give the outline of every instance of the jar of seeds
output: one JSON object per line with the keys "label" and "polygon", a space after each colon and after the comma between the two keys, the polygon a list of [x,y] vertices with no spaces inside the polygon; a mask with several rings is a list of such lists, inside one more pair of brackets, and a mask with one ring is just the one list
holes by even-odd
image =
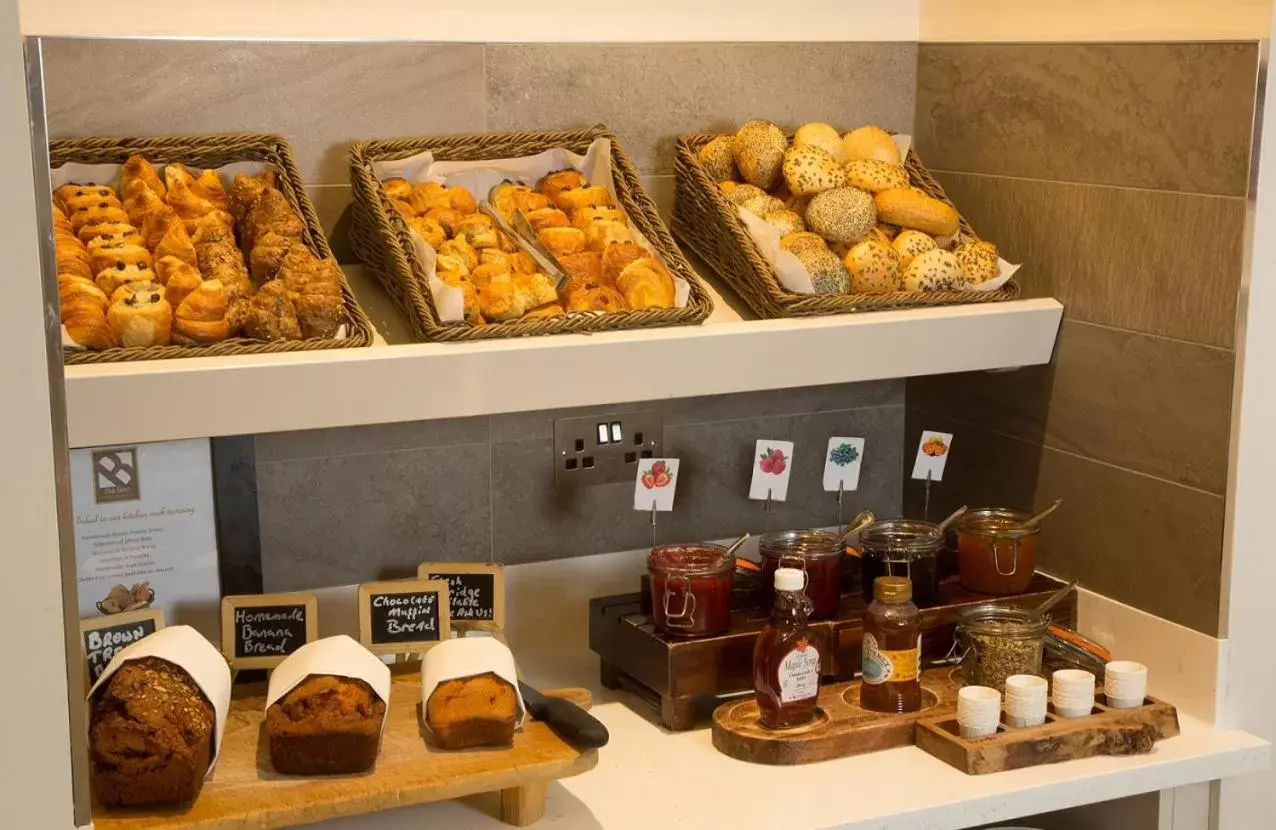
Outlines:
{"label": "jar of seeds", "polygon": [[1019,674],[1040,675],[1045,635],[1051,618],[1029,610],[986,603],[966,607],[959,611],[956,632],[957,652],[960,656],[960,674],[965,685],[979,685],[1001,690],[1007,677]]}

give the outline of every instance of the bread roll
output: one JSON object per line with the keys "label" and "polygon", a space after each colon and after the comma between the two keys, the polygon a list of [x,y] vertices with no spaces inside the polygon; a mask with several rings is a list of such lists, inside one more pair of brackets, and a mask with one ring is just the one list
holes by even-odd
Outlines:
{"label": "bread roll", "polygon": [[935,249],[921,254],[914,258],[904,272],[904,289],[910,291],[940,291],[957,290],[966,286],[966,280],[959,261],[953,253],[940,249]]}
{"label": "bread roll", "polygon": [[794,212],[786,209],[769,212],[763,218],[766,222],[776,228],[782,235],[786,235],[805,231],[805,225],[801,216]]}
{"label": "bread roll", "polygon": [[745,182],[768,191],[780,182],[784,155],[788,142],[783,132],[773,123],[763,120],[750,120],[739,129],[732,141],[732,151],[736,166]]}
{"label": "bread roll", "polygon": [[967,241],[959,244],[953,252],[960,264],[967,283],[978,284],[997,277],[999,273],[998,250],[994,244],[982,241]]}
{"label": "bread roll", "polygon": [[749,199],[768,195],[765,191],[752,185],[739,183],[731,181],[720,182],[720,189],[729,202],[740,207]]}
{"label": "bread roll", "polygon": [[890,134],[878,127],[868,124],[849,133],[843,139],[843,148],[847,163],[859,159],[871,159],[899,165],[902,161],[898,146]]}
{"label": "bread roll", "polygon": [[868,159],[859,159],[848,163],[845,167],[846,179],[851,186],[872,192],[898,188],[908,188],[910,184],[909,176],[902,166],[878,160]]}
{"label": "bread roll", "polygon": [[890,244],[877,239],[867,239],[852,246],[845,256],[844,264],[851,276],[850,291],[857,293],[876,293],[902,290],[902,283],[899,268],[899,258]]}
{"label": "bread roll", "polygon": [[793,143],[794,147],[805,146],[817,147],[827,153],[839,164],[844,164],[846,160],[842,137],[836,129],[825,123],[813,122],[804,125],[797,130],[794,136]]}
{"label": "bread roll", "polygon": [[782,167],[784,179],[792,196],[811,196],[834,188],[846,186],[847,174],[841,165],[828,153],[819,147],[806,145],[793,147],[785,152]]}
{"label": "bread roll", "polygon": [[853,188],[836,188],[819,194],[812,198],[807,208],[805,219],[808,228],[828,240],[835,242],[854,243],[870,232],[876,223],[877,215],[872,197],[860,190]]}
{"label": "bread roll", "polygon": [[794,253],[810,275],[814,292],[818,294],[846,293],[850,284],[850,275],[841,260],[827,248],[807,247]]}
{"label": "bread roll", "polygon": [[892,242],[892,246],[900,258],[900,269],[906,268],[916,256],[937,248],[934,238],[919,231],[905,230],[899,233]]}
{"label": "bread roll", "polygon": [[767,195],[753,197],[744,202],[740,207],[756,216],[760,218],[770,213],[785,209],[784,202],[777,198]]}
{"label": "bread roll", "polygon": [[877,193],[874,199],[878,215],[883,221],[928,233],[934,236],[946,237],[955,234],[959,228],[959,216],[953,208],[945,203],[912,189],[891,189]]}
{"label": "bread roll", "polygon": [[795,254],[803,250],[816,249],[829,249],[823,237],[815,233],[807,231],[787,234],[781,238],[780,243],[782,249]]}
{"label": "bread roll", "polygon": [[698,151],[698,157],[706,172],[714,182],[719,182],[736,179],[738,175],[735,165],[732,147],[732,141],[730,136],[718,136],[712,140]]}

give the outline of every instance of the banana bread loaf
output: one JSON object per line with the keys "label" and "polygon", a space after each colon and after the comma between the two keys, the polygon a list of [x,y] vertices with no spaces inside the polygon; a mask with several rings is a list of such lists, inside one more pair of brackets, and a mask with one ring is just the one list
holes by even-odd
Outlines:
{"label": "banana bread loaf", "polygon": [[159,806],[185,803],[197,798],[210,763],[215,722],[214,708],[186,670],[161,658],[149,657],[128,662],[119,668],[93,699],[90,717],[90,748],[93,788],[98,801],[105,806]]}
{"label": "banana bread loaf", "polygon": [[481,746],[512,744],[518,713],[516,696],[512,684],[493,673],[440,682],[431,694],[426,707],[426,720],[439,747],[446,749],[459,749]]}
{"label": "banana bread loaf", "polygon": [[366,682],[353,678],[329,675],[310,675],[268,708],[265,723],[272,765],[281,773],[299,775],[359,773],[371,769],[376,762],[386,705]]}

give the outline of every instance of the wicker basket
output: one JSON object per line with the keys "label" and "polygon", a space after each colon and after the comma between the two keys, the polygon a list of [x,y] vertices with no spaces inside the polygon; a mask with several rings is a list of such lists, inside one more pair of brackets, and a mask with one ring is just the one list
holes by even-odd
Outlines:
{"label": "wicker basket", "polygon": [[[331,252],[288,146],[282,137],[268,134],[215,135],[64,139],[50,142],[51,166],[56,168],[70,162],[90,164],[123,164],[132,154],[140,154],[154,164],[181,163],[202,168],[217,168],[239,161],[259,161],[271,165],[278,174],[278,187],[304,223],[303,239],[317,257],[330,258]],[[75,364],[272,353],[368,346],[373,340],[373,328],[343,276],[342,291],[346,314],[346,337],[342,339],[318,339],[272,342],[243,338],[232,338],[219,343],[196,346],[119,347],[98,351],[64,350],[64,363]]]}
{"label": "wicker basket", "polygon": [[[574,130],[464,135],[368,141],[355,144],[350,155],[353,192],[352,222],[350,234],[353,250],[368,265],[406,314],[419,340],[453,342],[566,333],[587,333],[637,328],[699,324],[712,312],[712,300],[659,217],[655,205],[639,184],[637,173],[614,136],[602,125]],[[476,326],[466,321],[443,322],[435,309],[424,268],[414,252],[409,227],[390,202],[373,167],[374,162],[399,159],[430,150],[436,160],[474,160],[524,157],[559,147],[582,154],[597,137],[610,139],[613,177],[618,202],[667,267],[691,285],[687,307],[570,314],[554,317],[538,317]]]}
{"label": "wicker basket", "polygon": [[[786,290],[753,241],[735,209],[699,161],[698,151],[718,135],[702,133],[680,136],[676,146],[675,208],[672,225],[676,238],[703,259],[747,302],[754,312],[763,318],[809,316],[926,306],[991,302],[1012,299],[1020,293],[1013,279],[996,291],[893,292],[870,294],[800,294]],[[905,164],[911,182],[932,196],[951,205],[942,189],[911,150]],[[963,216],[959,223],[963,236],[978,239]]]}

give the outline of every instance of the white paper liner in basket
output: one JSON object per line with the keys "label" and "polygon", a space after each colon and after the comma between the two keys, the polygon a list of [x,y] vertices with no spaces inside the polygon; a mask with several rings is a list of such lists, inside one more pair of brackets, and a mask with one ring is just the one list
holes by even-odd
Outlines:
{"label": "white paper liner in basket", "polygon": [[[66,184],[102,184],[114,188],[121,199],[121,173],[123,164],[85,164],[69,162],[50,170],[52,191]],[[230,191],[234,177],[240,173],[252,176],[258,175],[273,166],[261,161],[240,161],[216,169],[226,189]],[[73,341],[64,325],[61,329],[62,346],[66,349],[85,351],[84,347]],[[342,340],[347,336],[346,326],[343,322],[331,339]],[[165,165],[157,164],[157,171],[161,171]]]}
{"label": "white paper liner in basket", "polygon": [[[611,144],[608,138],[596,138],[583,156],[561,148],[553,148],[533,156],[473,161],[435,161],[431,152],[427,151],[398,160],[373,162],[373,170],[379,179],[403,178],[414,184],[433,182],[466,188],[478,201],[485,200],[493,187],[505,181],[514,181],[533,186],[540,178],[554,171],[570,168],[579,170],[590,184],[604,187],[616,199],[611,166]],[[462,289],[447,285],[437,278],[435,252],[415,229],[411,229],[413,248],[427,276],[436,311],[443,322],[455,322],[465,320]],[[675,306],[685,309],[690,299],[690,283],[668,268],[675,282]],[[659,255],[630,220],[629,227],[635,242],[659,259]]]}
{"label": "white paper liner in basket", "polygon": [[[781,285],[790,292],[801,294],[815,294],[810,273],[796,256],[780,247],[781,231],[740,206],[736,206],[737,214],[765,260],[772,266]],[[966,290],[985,292],[997,290],[1010,280],[1020,266],[1011,264],[998,257],[998,277],[966,288]],[[911,135],[893,135],[900,152],[901,158],[906,158],[911,146]],[[948,240],[939,240],[942,244]]]}
{"label": "white paper liner in basket", "polygon": [[271,671],[265,704],[266,710],[311,675],[332,675],[365,681],[386,706],[382,721],[382,731],[388,716],[391,690],[391,673],[389,667],[379,658],[347,635],[337,635],[312,642],[296,650]]}
{"label": "white paper liner in basket", "polygon": [[440,642],[424,653],[421,670],[421,718],[428,728],[426,716],[429,700],[436,687],[444,681],[493,673],[510,683],[515,692],[517,704],[516,727],[521,727],[525,719],[526,710],[519,688],[515,661],[509,648],[493,637],[466,637]]}
{"label": "white paper liner in basket", "polygon": [[178,625],[164,628],[118,651],[87,695],[90,703],[94,696],[125,663],[147,657],[156,657],[177,665],[186,671],[204,694],[215,710],[215,722],[211,756],[206,776],[211,775],[218,759],[230,702],[232,680],[228,664],[216,647],[190,626]]}

